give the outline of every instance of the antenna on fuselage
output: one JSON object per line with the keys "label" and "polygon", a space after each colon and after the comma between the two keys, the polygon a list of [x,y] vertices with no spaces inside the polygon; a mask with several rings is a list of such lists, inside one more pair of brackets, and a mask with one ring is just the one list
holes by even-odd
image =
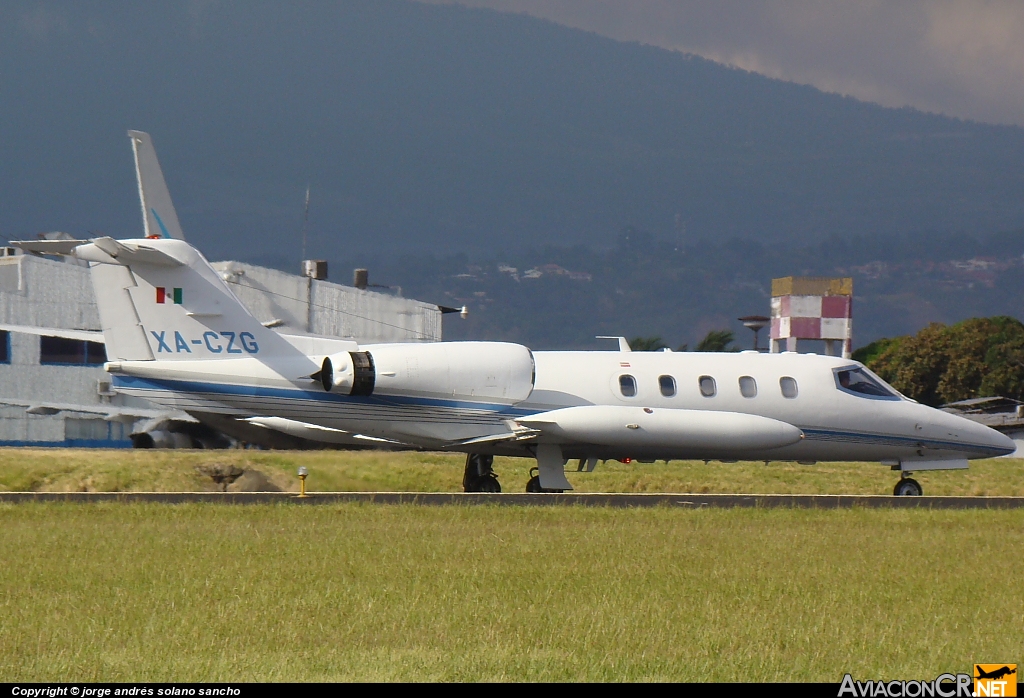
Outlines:
{"label": "antenna on fuselage", "polygon": [[618,341],[618,350],[621,352],[632,352],[631,348],[628,342],[624,336],[596,336],[595,339],[613,339]]}
{"label": "antenna on fuselage", "polygon": [[310,187],[308,184],[307,187],[305,198],[303,222],[302,227],[302,238],[301,259],[300,261],[304,263],[306,259],[307,239],[308,217],[310,201]]}

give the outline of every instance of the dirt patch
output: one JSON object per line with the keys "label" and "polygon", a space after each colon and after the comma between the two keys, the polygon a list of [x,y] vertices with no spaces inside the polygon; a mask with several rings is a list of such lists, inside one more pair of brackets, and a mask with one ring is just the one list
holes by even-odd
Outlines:
{"label": "dirt patch", "polygon": [[282,491],[280,487],[275,484],[263,473],[257,470],[252,470],[248,469],[243,471],[241,475],[231,483],[227,487],[225,491],[232,492],[278,492]]}
{"label": "dirt patch", "polygon": [[195,466],[195,470],[201,475],[208,477],[212,480],[217,489],[221,491],[227,491],[228,487],[242,476],[246,471],[235,465],[219,463],[215,463],[205,465]]}

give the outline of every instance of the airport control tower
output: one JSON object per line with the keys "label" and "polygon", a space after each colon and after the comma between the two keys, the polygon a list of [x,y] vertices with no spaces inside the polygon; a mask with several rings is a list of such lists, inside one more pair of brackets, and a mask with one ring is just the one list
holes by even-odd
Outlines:
{"label": "airport control tower", "polygon": [[852,308],[853,278],[805,277],[785,277],[772,280],[770,351],[774,353],[782,351],[798,351],[798,340],[825,340],[825,355],[850,357],[852,348]]}

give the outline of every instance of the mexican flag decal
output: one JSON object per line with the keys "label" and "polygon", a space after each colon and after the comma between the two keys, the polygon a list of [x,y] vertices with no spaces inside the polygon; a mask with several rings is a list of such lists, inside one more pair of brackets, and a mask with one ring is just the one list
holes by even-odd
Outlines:
{"label": "mexican flag decal", "polygon": [[161,304],[172,302],[175,304],[182,304],[183,300],[183,292],[182,288],[176,288],[170,289],[162,287],[156,287],[156,303]]}

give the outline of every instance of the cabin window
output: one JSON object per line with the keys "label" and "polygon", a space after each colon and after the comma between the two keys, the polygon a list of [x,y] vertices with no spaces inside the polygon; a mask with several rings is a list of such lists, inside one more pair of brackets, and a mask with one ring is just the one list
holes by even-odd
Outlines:
{"label": "cabin window", "polygon": [[717,392],[717,388],[715,380],[713,377],[704,375],[699,378],[699,386],[701,394],[706,397],[714,397]]}
{"label": "cabin window", "polygon": [[635,397],[637,393],[637,384],[635,378],[627,374],[619,376],[619,382],[621,394],[625,397]]}
{"label": "cabin window", "polygon": [[852,367],[839,370],[835,372],[837,386],[840,390],[871,398],[898,399],[898,395],[881,381],[868,373],[865,369],[858,367]]}
{"label": "cabin window", "polygon": [[793,378],[788,376],[780,378],[780,386],[782,394],[784,397],[792,399],[797,397],[798,393],[798,388],[797,381]]}
{"label": "cabin window", "polygon": [[752,398],[757,396],[757,387],[755,379],[749,376],[743,376],[739,378],[739,386],[741,395],[746,398]]}
{"label": "cabin window", "polygon": [[666,375],[661,375],[658,380],[661,394],[666,397],[671,397],[675,396],[677,391],[676,382],[672,376]]}
{"label": "cabin window", "polygon": [[72,365],[100,365],[106,362],[105,346],[101,343],[78,340],[62,337],[40,336],[40,364]]}

